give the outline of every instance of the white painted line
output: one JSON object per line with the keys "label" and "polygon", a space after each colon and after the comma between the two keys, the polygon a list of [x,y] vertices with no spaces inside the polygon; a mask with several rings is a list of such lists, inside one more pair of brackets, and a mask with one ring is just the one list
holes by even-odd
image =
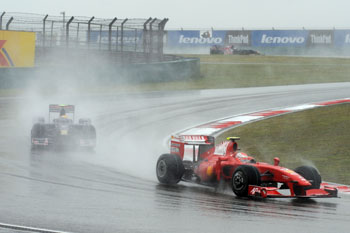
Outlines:
{"label": "white painted line", "polygon": [[0,228],[4,228],[16,230],[25,231],[33,232],[44,233],[71,233],[73,232],[60,231],[45,229],[41,228],[37,228],[24,226],[9,224],[4,223],[0,223]]}

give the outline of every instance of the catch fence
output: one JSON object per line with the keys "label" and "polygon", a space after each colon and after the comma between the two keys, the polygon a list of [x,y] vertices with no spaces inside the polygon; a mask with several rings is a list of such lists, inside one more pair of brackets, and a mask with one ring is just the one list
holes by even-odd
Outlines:
{"label": "catch fence", "polygon": [[136,19],[102,18],[75,16],[69,16],[62,12],[60,16],[56,16],[26,13],[6,12],[0,13],[0,30],[6,30],[27,31],[36,32],[36,44],[37,50],[56,49],[60,49],[64,48],[73,51],[91,50],[102,51],[108,51],[120,57],[129,57],[129,59],[120,59],[129,61],[134,60],[134,62],[147,61],[157,61],[170,60],[163,53],[163,48],[164,28],[168,20],[167,18],[163,19],[152,18],[144,19]]}

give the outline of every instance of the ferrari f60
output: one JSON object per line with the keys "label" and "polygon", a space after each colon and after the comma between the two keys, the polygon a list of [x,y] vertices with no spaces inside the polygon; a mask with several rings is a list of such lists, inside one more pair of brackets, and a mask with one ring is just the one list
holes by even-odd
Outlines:
{"label": "ferrari f60", "polygon": [[230,137],[225,141],[215,146],[214,137],[203,135],[182,135],[178,136],[173,136],[170,142],[170,153],[161,155],[157,161],[156,170],[157,177],[160,183],[167,184],[176,184],[180,181],[184,181],[216,187],[222,181],[227,182],[231,187],[234,193],[240,197],[252,197],[256,196],[264,198],[277,198],[281,197],[290,198],[316,198],[337,197],[337,189],[333,187],[321,187],[321,176],[316,168],[309,166],[302,166],[292,170],[279,165],[279,158],[274,158],[274,165],[262,162],[256,162],[254,158],[240,151],[237,143],[238,137]]}

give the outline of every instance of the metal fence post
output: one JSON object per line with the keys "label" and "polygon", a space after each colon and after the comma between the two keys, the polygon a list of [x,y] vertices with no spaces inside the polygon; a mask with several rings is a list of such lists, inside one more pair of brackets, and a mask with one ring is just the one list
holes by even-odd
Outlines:
{"label": "metal fence post", "polygon": [[99,43],[99,49],[101,49],[101,45],[102,33],[102,24],[100,24],[100,30]]}
{"label": "metal fence post", "polygon": [[46,33],[46,19],[48,18],[48,14],[44,17],[43,22],[43,47],[45,47]]}
{"label": "metal fence post", "polygon": [[3,16],[4,16],[6,12],[5,11],[1,14],[0,19],[0,30],[2,30],[2,26]]}
{"label": "metal fence post", "polygon": [[150,23],[150,39],[149,48],[150,46],[149,51],[149,55],[152,56],[153,52],[153,38],[154,40],[153,35],[153,27],[152,29],[153,24],[157,19],[158,18],[154,18]]}
{"label": "metal fence post", "polygon": [[91,23],[94,19],[94,15],[88,22],[88,28],[87,37],[88,49],[90,46],[90,42],[91,28]]}
{"label": "metal fence post", "polygon": [[148,35],[147,30],[147,24],[152,20],[151,16],[149,19],[147,19],[143,25],[143,53],[146,53],[147,51],[147,38],[148,37],[147,33]]}
{"label": "metal fence post", "polygon": [[68,47],[69,43],[69,26],[74,19],[73,15],[69,20],[66,25],[66,47]]}
{"label": "metal fence post", "polygon": [[59,13],[62,14],[63,18],[62,23],[62,28],[66,27],[65,26],[65,15],[66,15],[65,11]]}
{"label": "metal fence post", "polygon": [[136,53],[137,49],[137,44],[138,40],[137,29],[134,29],[135,34],[134,32],[135,44],[134,50]]}
{"label": "metal fence post", "polygon": [[169,18],[164,18],[160,23],[158,26],[158,51],[159,59],[162,60],[163,50],[163,46],[164,32],[165,24],[167,23],[168,19]]}
{"label": "metal fence post", "polygon": [[9,26],[13,20],[14,19],[12,16],[6,25],[6,30],[9,30]]}
{"label": "metal fence post", "polygon": [[77,32],[76,45],[79,46],[79,35],[80,23],[78,23],[77,26]]}
{"label": "metal fence post", "polygon": [[119,26],[117,26],[116,37],[116,49],[117,53],[118,51],[119,40],[118,42],[119,35]]}
{"label": "metal fence post", "polygon": [[127,21],[128,20],[126,17],[126,20],[125,18],[121,24],[121,50],[122,54],[124,50],[124,45],[123,41],[124,39],[124,25]]}
{"label": "metal fence post", "polygon": [[110,52],[111,48],[112,34],[112,27],[116,20],[117,20],[116,16],[110,23],[109,25],[108,40],[108,49]]}
{"label": "metal fence post", "polygon": [[54,21],[51,21],[51,29],[50,38],[51,36],[50,41],[50,47],[52,47],[53,33],[53,29]]}

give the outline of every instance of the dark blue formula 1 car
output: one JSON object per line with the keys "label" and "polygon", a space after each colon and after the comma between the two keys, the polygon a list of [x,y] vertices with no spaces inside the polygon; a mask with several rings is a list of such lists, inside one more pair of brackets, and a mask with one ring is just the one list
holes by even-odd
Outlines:
{"label": "dark blue formula 1 car", "polygon": [[[74,123],[74,115],[75,109],[74,105],[67,105],[49,104],[49,114],[48,123],[45,123],[45,118],[41,117],[37,119],[31,130],[31,150],[48,148],[49,149],[77,149],[81,148],[90,149],[94,149],[96,142],[96,132],[95,128],[91,123],[91,119],[86,118],[79,119],[78,123]],[[56,114],[56,118],[51,119],[53,114]]]}

